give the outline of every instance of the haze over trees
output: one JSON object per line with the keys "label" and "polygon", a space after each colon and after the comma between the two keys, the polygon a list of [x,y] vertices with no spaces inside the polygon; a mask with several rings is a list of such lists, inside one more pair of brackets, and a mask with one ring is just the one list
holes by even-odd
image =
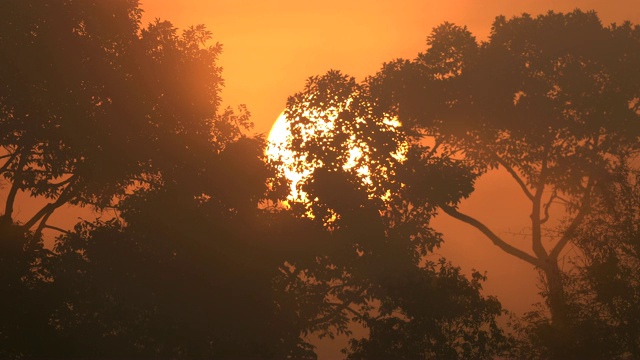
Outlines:
{"label": "haze over trees", "polygon": [[[637,354],[637,334],[627,332],[637,321],[637,316],[619,308],[612,310],[613,303],[633,305],[637,290],[637,251],[616,237],[633,238],[637,209],[625,197],[635,198],[637,159],[640,142],[640,72],[636,69],[640,59],[640,27],[630,24],[603,26],[595,13],[576,11],[566,14],[550,13],[536,17],[525,15],[509,19],[497,17],[488,40],[479,44],[464,27],[446,23],[434,29],[428,40],[428,48],[413,61],[398,60],[385,64],[380,72],[358,85],[358,97],[366,92],[368,110],[379,116],[397,116],[405,128],[413,145],[409,152],[418,151],[417,162],[404,164],[417,173],[430,166],[436,154],[461,172],[467,171],[466,178],[439,171],[451,186],[466,190],[476,177],[491,169],[500,168],[508,172],[531,203],[529,249],[523,249],[508,242],[476,218],[457,210],[457,201],[439,199],[431,194],[450,194],[428,170],[421,186],[409,180],[405,187],[424,194],[441,211],[478,229],[494,244],[507,253],[531,264],[541,272],[549,320],[541,312],[529,314],[527,319],[536,324],[521,329],[535,345],[520,356],[559,358],[609,358]],[[580,254],[570,259],[574,266],[563,266],[570,242]],[[369,131],[368,145],[375,149],[384,137]],[[334,89],[333,96],[340,97],[339,79],[324,87]],[[424,138],[432,138],[435,144],[429,147],[422,146]],[[598,312],[595,304],[609,307],[609,313]],[[616,312],[624,312],[629,318],[621,321]],[[625,226],[623,233],[610,234],[621,226]],[[316,147],[299,147],[303,152]],[[330,149],[324,142],[317,147]],[[329,98],[321,94],[312,99]]]}
{"label": "haze over trees", "polygon": [[[371,82],[371,92],[406,125],[435,138],[436,144],[451,154],[460,154],[480,172],[499,167],[507,171],[531,203],[530,249],[523,250],[507,242],[474,217],[460,212],[453,206],[440,206],[443,212],[478,229],[496,246],[539,269],[543,276],[547,303],[551,316],[550,331],[557,333],[557,343],[548,344],[553,355],[562,358],[592,356],[588,340],[577,333],[578,324],[569,306],[565,287],[567,271],[560,266],[567,246],[586,225],[585,219],[598,208],[598,197],[608,197],[612,184],[628,181],[629,170],[637,156],[640,136],[640,72],[636,69],[640,55],[640,29],[628,23],[603,27],[595,13],[576,11],[566,14],[550,13],[536,17],[525,15],[511,19],[496,18],[488,41],[479,44],[465,28],[446,23],[434,29],[428,40],[429,48],[414,61],[389,63]],[[563,219],[562,225],[553,224],[554,215]]]}
{"label": "haze over trees", "polygon": [[[307,335],[351,335],[347,359],[394,358],[442,358],[446,359],[632,357],[640,356],[638,207],[640,196],[635,159],[639,144],[640,28],[631,24],[603,27],[594,13],[547,14],[539,17],[496,18],[490,40],[479,44],[465,28],[446,23],[433,31],[426,52],[412,61],[398,60],[384,65],[380,72],[360,83],[336,70],[309,79],[305,88],[288,99],[286,114],[292,122],[288,148],[318,166],[300,187],[313,201],[280,207],[288,188],[275,163],[264,160],[264,138],[247,134],[251,127],[247,109],[221,109],[222,70],[216,64],[222,45],[211,43],[211,33],[202,25],[179,31],[170,22],[157,20],[143,28],[138,0],[8,1],[0,3],[0,171],[4,203],[0,218],[0,356],[8,358],[56,357],[317,358]],[[433,253],[444,240],[429,222],[440,211],[478,228],[496,245],[542,271],[551,318],[542,311],[528,314],[511,333],[497,324],[504,311],[497,298],[482,295],[483,273],[465,276],[459,268]],[[457,210],[457,205],[473,192],[476,178],[498,166],[507,170],[531,202],[531,251],[515,248],[474,218]],[[49,218],[65,204],[115,210],[118,216],[79,222],[73,229],[60,229]],[[45,204],[25,219],[16,217],[21,194],[47,200]],[[335,118],[333,131],[304,137],[305,127],[330,115]],[[559,266],[568,244],[580,250],[571,267]],[[368,328],[365,338],[351,334],[353,322]],[[53,247],[44,247],[44,230],[57,234]],[[366,154],[351,164],[353,145]],[[395,116],[403,125],[389,130]],[[426,146],[425,137],[435,138],[435,146]],[[548,234],[558,235],[552,244],[544,239]]]}

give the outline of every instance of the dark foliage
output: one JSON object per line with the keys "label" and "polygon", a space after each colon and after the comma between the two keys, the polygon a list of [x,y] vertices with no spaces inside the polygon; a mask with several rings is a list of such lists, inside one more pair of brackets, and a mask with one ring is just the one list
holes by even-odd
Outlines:
{"label": "dark foliage", "polygon": [[[559,358],[579,357],[592,352],[591,343],[573,336],[583,325],[573,324],[566,272],[561,266],[567,247],[584,226],[591,211],[602,208],[597,198],[603,196],[603,189],[617,182],[615,177],[640,151],[640,73],[636,67],[640,57],[640,27],[627,22],[621,25],[603,26],[595,13],[577,10],[566,14],[550,12],[536,17],[525,14],[510,19],[496,17],[488,41],[478,43],[466,28],[447,23],[435,28],[428,40],[428,49],[412,61],[399,60],[385,65],[381,71],[369,81],[372,95],[382,110],[395,115],[416,134],[433,137],[443,152],[467,161],[476,175],[493,168],[501,168],[509,174],[531,203],[530,252],[514,246],[475,218],[448,204],[439,207],[443,212],[478,229],[494,244],[507,253],[529,263],[542,273],[544,293],[552,319],[547,334],[556,341],[550,353]],[[564,217],[563,228],[557,229],[552,223]]]}
{"label": "dark foliage", "polygon": [[[348,359],[393,358],[486,359],[510,355],[526,358],[639,357],[638,179],[629,162],[638,149],[640,29],[628,23],[603,27],[594,13],[547,14],[537,17],[496,18],[490,39],[479,44],[465,28],[446,23],[433,30],[426,52],[413,61],[399,60],[385,65],[381,72],[361,83],[337,71],[310,78],[305,89],[289,98],[286,112],[293,134],[285,146],[294,153],[299,171],[308,163],[314,166],[296,189],[312,200],[296,199],[288,210],[271,204],[285,199],[275,172],[280,164],[263,162],[264,140],[244,135],[251,126],[247,109],[220,109],[221,69],[215,64],[221,45],[209,46],[211,34],[201,25],[180,32],[168,22],[159,20],[142,28],[140,3],[134,0],[3,1],[0,7],[0,176],[8,186],[0,228],[0,354],[4,358],[87,357],[315,359],[314,348],[304,336],[350,334],[350,324],[357,321],[371,331],[365,339],[351,339]],[[542,270],[552,319],[533,311],[516,327],[523,341],[517,343],[496,325],[503,311],[497,299],[480,294],[484,276],[475,271],[470,278],[444,259],[432,260],[443,237],[429,225],[438,208],[482,230],[497,246]],[[532,203],[532,254],[512,247],[474,219],[456,210],[460,201],[472,193],[477,176],[494,167],[505,167]],[[54,249],[45,249],[42,238],[51,214],[65,204],[115,209],[116,218],[82,222],[56,239]],[[542,233],[552,204],[562,200],[568,215],[559,240],[550,250],[542,246]],[[16,198],[21,192],[50,202],[22,223],[15,218]],[[580,251],[570,273],[558,267],[561,252],[570,242]],[[427,147],[423,137],[432,136],[436,143]]]}
{"label": "dark foliage", "polygon": [[[14,200],[19,192],[50,199],[50,203],[26,220],[24,227],[40,233],[55,210],[64,204],[110,206],[133,185],[163,183],[165,175],[176,179],[181,175],[192,179],[201,174],[215,148],[211,128],[239,118],[218,112],[221,69],[214,63],[221,49],[221,45],[207,46],[211,34],[202,26],[192,27],[179,34],[169,21],[157,21],[144,28],[140,26],[141,9],[134,0],[70,1],[19,1],[9,0],[0,5],[0,132],[0,149],[3,161],[0,174],[10,184],[3,216],[14,221]],[[218,135],[223,138],[233,127],[218,126]]]}
{"label": "dark foliage", "polygon": [[[309,163],[316,165],[299,186],[313,200],[298,209],[300,216],[309,216],[330,232],[332,242],[315,254],[324,255],[314,264],[293,263],[295,271],[301,265],[307,281],[311,275],[316,286],[326,283],[325,301],[328,315],[340,319],[337,331],[347,331],[346,324],[349,319],[359,322],[370,329],[369,339],[353,340],[347,353],[350,358],[490,358],[504,352],[509,341],[495,323],[502,310],[496,299],[483,297],[480,293],[482,276],[476,274],[471,282],[456,268],[441,259],[437,264],[424,259],[441,243],[441,236],[428,225],[438,204],[455,204],[473,190],[474,176],[465,165],[421,146],[408,147],[410,138],[387,113],[377,113],[366,84],[357,84],[353,79],[333,70],[324,75],[310,78],[304,91],[290,97],[286,113],[292,120],[292,136],[287,147],[306,162],[297,163],[302,167]],[[352,157],[354,147],[365,150],[362,157]],[[329,133],[321,131],[326,126],[335,129]],[[309,127],[315,130],[314,136],[307,136]]]}

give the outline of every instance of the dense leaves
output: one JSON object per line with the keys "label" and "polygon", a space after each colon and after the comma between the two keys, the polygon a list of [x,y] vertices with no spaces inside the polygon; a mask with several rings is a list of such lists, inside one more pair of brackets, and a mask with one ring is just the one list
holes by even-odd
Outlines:
{"label": "dense leaves", "polygon": [[[3,357],[273,357],[313,357],[312,347],[300,340],[301,322],[290,307],[284,306],[274,285],[286,253],[295,251],[296,246],[272,246],[266,240],[294,245],[294,229],[304,233],[304,225],[293,226],[291,217],[260,210],[257,205],[264,199],[270,171],[262,161],[263,140],[242,135],[250,126],[246,108],[219,110],[220,68],[215,65],[221,46],[208,46],[211,34],[201,25],[179,33],[169,22],[157,21],[144,28],[139,27],[140,11],[137,1],[80,1],[53,2],[3,1],[2,11],[0,120],[3,152],[2,175],[9,185],[5,212],[1,223],[3,308],[0,326],[0,345]],[[40,234],[54,210],[66,203],[116,207],[118,219],[83,222],[56,241],[54,251],[44,250]],[[24,224],[14,222],[14,199],[19,192],[49,198],[51,202]]]}
{"label": "dense leaves", "polygon": [[[603,26],[595,13],[577,10],[566,14],[551,12],[535,17],[526,14],[510,19],[497,16],[488,41],[478,43],[466,28],[447,23],[435,28],[428,40],[428,49],[413,61],[398,61],[388,64],[370,81],[372,94],[383,109],[394,114],[416,134],[432,136],[444,153],[464,158],[476,173],[499,167],[511,176],[531,203],[531,252],[519,250],[476,219],[451,206],[440,206],[444,212],[477,228],[504,251],[529,263],[542,272],[550,311],[558,337],[569,338],[570,318],[560,257],[591,210],[600,206],[595,200],[605,188],[616,182],[615,174],[623,170],[638,152],[640,144],[640,114],[638,107],[640,76],[637,67],[640,51],[640,26],[629,24]],[[580,343],[567,340],[554,349],[556,356],[567,357]],[[564,226],[556,239],[544,234],[558,234],[552,223],[564,217]]]}
{"label": "dense leaves", "polygon": [[[47,282],[51,268],[48,262],[48,251],[44,249],[39,239],[24,233],[20,226],[3,222],[0,226],[0,290],[3,295],[0,298],[0,357],[7,358],[17,356],[37,356],[44,357],[58,349],[63,345],[56,341],[55,330],[50,326],[49,317],[55,306],[53,302],[43,301],[43,299],[49,300],[53,294],[51,284]],[[34,338],[42,340],[34,342]]]}
{"label": "dense leaves", "polygon": [[[303,264],[292,261],[292,270],[303,271],[300,279],[309,286],[325,284],[327,292],[319,294],[329,310],[323,319],[332,316],[338,320],[337,331],[344,331],[349,318],[366,326],[371,331],[369,339],[352,340],[349,358],[384,358],[461,357],[490,358],[504,351],[508,339],[495,323],[502,310],[497,300],[480,296],[481,275],[470,282],[454,267],[442,260],[437,264],[423,260],[441,241],[441,236],[428,225],[438,204],[454,204],[471,193],[475,176],[468,167],[425,146],[408,146],[411,138],[390,114],[383,112],[373,102],[367,83],[357,84],[354,79],[334,70],[324,75],[310,78],[304,90],[289,98],[286,116],[290,119],[292,136],[285,145],[301,168],[313,164],[298,185],[310,200],[298,199],[304,206],[294,203],[293,210],[303,217],[310,217],[330,233],[329,244],[315,250],[320,257],[315,263]],[[363,156],[352,156],[362,149]]]}
{"label": "dense leaves", "polygon": [[[576,252],[571,258],[572,268],[566,278],[568,296],[570,307],[570,315],[576,324],[576,330],[573,335],[582,346],[573,349],[575,358],[607,358],[614,359],[637,358],[640,353],[640,335],[638,331],[640,323],[640,314],[636,305],[640,294],[640,253],[638,208],[640,196],[637,170],[627,170],[617,174],[619,179],[614,183],[609,183],[595,201],[596,205],[572,239]],[[540,358],[548,358],[553,356],[553,349],[558,346],[558,340],[549,336],[548,321],[540,311],[530,313],[527,317],[526,330],[522,332],[536,350],[528,352]]]}
{"label": "dense leaves", "polygon": [[425,267],[398,274],[393,285],[389,285],[380,300],[381,304],[378,316],[365,319],[365,324],[370,330],[370,337],[357,340],[352,338],[347,359],[425,359],[434,358],[457,359],[491,359],[498,355],[503,355],[510,345],[510,339],[497,327],[496,319],[502,312],[500,304],[495,298],[485,298],[480,295],[481,283],[486,278],[475,272],[471,281],[462,276],[459,269],[441,259],[438,264],[428,263]]}
{"label": "dense leaves", "polygon": [[[439,243],[439,235],[427,226],[433,205],[418,207],[398,195],[420,181],[456,167],[439,158],[432,168],[416,172],[399,164],[414,161],[420,154],[403,151],[404,135],[389,118],[373,115],[364,87],[338,73],[312,79],[298,105],[292,100],[288,114],[307,126],[311,118],[304,109],[316,108],[314,116],[336,111],[333,130],[299,145],[309,162],[325,163],[302,188],[317,200],[311,206],[319,216],[314,220],[302,213],[268,206],[267,184],[274,168],[262,162],[263,141],[243,135],[250,125],[246,108],[219,110],[220,69],[214,64],[221,46],[207,46],[211,34],[201,25],[179,33],[169,22],[157,21],[144,28],[139,27],[140,10],[136,1],[3,2],[1,92],[2,174],[9,187],[2,224],[3,314],[0,324],[0,346],[3,357],[120,357],[315,358],[312,345],[303,340],[303,335],[347,333],[354,317],[363,322],[382,300],[387,315],[401,306],[392,294],[410,292],[415,283],[398,281],[407,276],[437,277],[434,266],[420,267],[420,257]],[[117,218],[83,222],[56,239],[53,250],[44,250],[41,236],[53,211],[65,204],[115,207]],[[442,292],[443,299],[479,296],[479,287],[469,283],[455,270],[420,295],[432,299],[428,291]],[[15,222],[13,210],[18,192],[52,201],[24,223]],[[461,306],[445,317],[432,312],[427,319],[444,323],[486,310]],[[459,190],[454,186],[439,197],[451,203],[472,191],[469,184]],[[470,333],[499,314],[499,306],[468,323]],[[357,158],[344,147],[346,141],[358,146],[363,157]],[[440,346],[452,351],[461,344],[447,341]],[[462,293],[444,291],[449,281],[455,290],[460,283]],[[366,167],[370,175],[364,182],[360,176]],[[404,183],[394,179],[404,173]],[[462,181],[472,181],[460,172]]]}
{"label": "dense leaves", "polygon": [[[212,126],[222,115],[229,122],[229,114],[218,115],[219,91],[222,81],[215,61],[221,49],[220,45],[209,46],[210,34],[203,26],[189,28],[180,35],[169,22],[157,21],[146,28],[140,28],[140,11],[137,1],[7,1],[2,3],[0,13],[3,18],[0,39],[0,127],[3,162],[0,173],[10,186],[3,215],[13,221],[14,198],[18,192],[51,199],[51,203],[25,220],[24,228],[44,227],[53,210],[67,203],[102,207],[113,204],[114,197],[123,195],[129,186],[166,181],[165,176],[176,178],[187,174],[200,175],[213,150]],[[231,130],[219,128],[219,133]]]}
{"label": "dense leaves", "polygon": [[[496,18],[489,41],[479,43],[466,28],[447,23],[435,28],[427,40],[428,50],[412,61],[399,60],[386,64],[380,72],[360,83],[336,70],[309,79],[305,88],[288,99],[286,114],[292,135],[284,143],[295,163],[263,162],[264,139],[245,135],[251,125],[246,107],[220,109],[221,69],[215,64],[222,46],[210,45],[211,33],[202,25],[179,32],[170,22],[158,20],[142,28],[138,0],[13,1],[0,4],[0,172],[7,191],[0,226],[0,356],[8,358],[53,357],[270,358],[315,359],[314,346],[305,340],[307,335],[350,334],[353,321],[370,330],[366,337],[352,340],[345,354],[349,359],[394,358],[486,359],[509,356],[521,358],[625,358],[639,356],[639,318],[638,177],[632,165],[638,149],[640,29],[628,23],[603,27],[594,12]],[[530,313],[517,325],[519,344],[496,324],[504,311],[497,299],[481,294],[484,275],[474,271],[470,276],[432,253],[444,239],[429,223],[439,209],[482,230],[496,245],[543,271],[551,320],[542,311]],[[477,176],[494,167],[505,168],[532,203],[532,254],[512,247],[480,222],[456,210],[459,203],[473,192]],[[114,208],[114,217],[81,222],[69,231],[48,225],[49,216],[64,204]],[[567,215],[553,248],[543,246],[543,229],[560,200]],[[279,206],[286,196],[279,187],[288,181],[275,173],[285,165],[306,174],[296,186],[298,198],[288,198],[290,208]],[[26,219],[17,219],[14,209],[20,193],[46,199],[49,203]],[[570,272],[559,268],[560,255],[570,241],[580,251]],[[51,250],[44,247],[43,230],[49,226],[62,233]]]}
{"label": "dense leaves", "polygon": [[[144,193],[144,206],[136,200],[135,212],[125,211],[123,215],[128,224],[125,228],[116,221],[79,224],[74,232],[59,239],[55,249],[57,254],[53,275],[62,298],[52,318],[60,326],[58,335],[67,341],[66,356],[94,356],[256,358],[303,357],[297,350],[309,348],[300,338],[300,325],[293,308],[285,306],[284,293],[274,292],[273,281],[279,276],[278,264],[283,261],[282,248],[260,243],[264,237],[277,230],[281,232],[279,241],[286,241],[286,233],[276,225],[266,225],[265,220],[248,222],[243,217],[211,213],[208,203],[188,202],[177,193]],[[169,203],[179,212],[167,211]]]}

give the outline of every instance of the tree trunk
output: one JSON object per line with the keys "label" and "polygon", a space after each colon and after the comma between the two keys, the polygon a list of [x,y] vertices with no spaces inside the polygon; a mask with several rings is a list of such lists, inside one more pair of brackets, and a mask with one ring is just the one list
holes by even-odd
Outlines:
{"label": "tree trunk", "polygon": [[547,299],[551,317],[551,340],[549,344],[553,359],[571,359],[578,358],[581,351],[576,348],[578,345],[573,332],[564,285],[562,273],[558,265],[557,260],[552,257],[545,260],[543,271],[548,293]]}
{"label": "tree trunk", "polygon": [[548,304],[553,324],[562,327],[567,324],[568,319],[567,304],[562,275],[557,262],[553,259],[547,259],[545,262],[545,266],[543,269],[545,279],[548,292]]}

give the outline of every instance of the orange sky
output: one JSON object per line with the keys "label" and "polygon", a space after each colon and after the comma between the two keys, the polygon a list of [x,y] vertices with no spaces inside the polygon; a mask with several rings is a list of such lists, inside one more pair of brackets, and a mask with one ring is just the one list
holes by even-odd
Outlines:
{"label": "orange sky", "polygon": [[144,11],[143,24],[158,18],[169,20],[179,28],[202,23],[212,31],[214,40],[225,46],[219,63],[224,67],[225,89],[222,95],[227,105],[246,103],[252,112],[257,132],[266,133],[283,108],[288,96],[301,89],[307,77],[324,73],[330,69],[338,69],[359,79],[376,72],[383,62],[399,57],[412,58],[425,48],[425,39],[433,27],[445,21],[467,26],[480,39],[487,36],[492,22],[496,15],[514,16],[524,12],[539,14],[550,9],[567,12],[576,8],[596,10],[605,24],[628,19],[640,23],[640,7],[636,0],[394,0],[182,0],[141,0]]}
{"label": "orange sky", "polygon": [[[425,49],[425,39],[433,27],[447,21],[466,26],[481,40],[488,35],[492,21],[497,15],[514,16],[525,12],[535,15],[551,10],[565,12],[575,9],[596,10],[604,24],[629,20],[640,24],[640,7],[637,0],[382,0],[181,0],[142,0],[145,24],[156,18],[169,20],[179,28],[202,23],[213,32],[213,38],[224,45],[220,61],[226,83],[222,96],[226,105],[248,104],[257,133],[267,133],[285,105],[287,97],[302,88],[307,77],[322,74],[331,69],[338,69],[361,80],[377,71],[383,62],[396,58],[412,58]],[[439,252],[467,270],[474,268],[488,271],[489,281],[485,287],[487,293],[497,294],[504,306],[519,313],[528,310],[532,303],[540,300],[537,296],[537,275],[529,265],[504,254],[475,229],[449,218],[439,217],[433,225],[446,236],[446,245]],[[526,229],[529,212],[525,199],[504,174],[497,172],[483,176],[478,184],[476,193],[460,208],[487,223],[498,234],[527,250],[526,241],[514,234]],[[321,359],[340,354],[320,350]]]}

